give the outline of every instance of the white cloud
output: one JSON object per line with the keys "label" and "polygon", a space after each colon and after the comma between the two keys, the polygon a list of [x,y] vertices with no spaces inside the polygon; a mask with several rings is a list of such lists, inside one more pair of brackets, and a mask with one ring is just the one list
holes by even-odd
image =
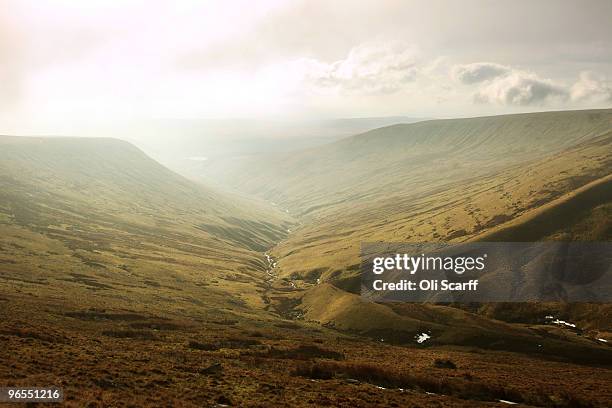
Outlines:
{"label": "white cloud", "polygon": [[301,60],[305,67],[305,80],[311,85],[321,88],[331,88],[351,93],[374,94],[390,94],[399,91],[408,83],[415,81],[420,70],[415,47],[407,46],[399,43],[390,44],[370,42],[362,44],[351,49],[346,58],[330,63],[323,62],[312,59]]}
{"label": "white cloud", "polygon": [[[612,47],[601,38],[610,38],[612,27],[608,22],[612,3],[603,0],[582,9],[566,4],[552,8],[542,3],[496,7],[445,3],[442,7],[434,1],[328,2],[317,0],[260,0],[255,7],[247,0],[210,1],[188,0],[177,2],[130,0],[111,2],[102,0],[72,1],[0,0],[0,132],[30,133],[33,128],[45,133],[61,133],[64,124],[142,119],[162,117],[349,116],[416,115],[433,117],[490,114],[528,110],[525,105],[553,104],[556,99],[564,101],[555,108],[598,107],[610,105],[610,82],[589,73],[577,78],[580,71],[594,70],[612,79]],[[475,62],[452,68],[452,63]]]}
{"label": "white cloud", "polygon": [[478,83],[511,73],[511,69],[508,67],[500,64],[487,62],[480,62],[461,65],[455,65],[452,70],[452,77],[459,82],[466,84],[471,84]]}
{"label": "white cloud", "polygon": [[534,73],[504,65],[490,62],[478,62],[470,64],[456,65],[451,69],[451,77],[456,81],[469,86],[477,86],[477,90],[473,95],[473,100],[478,103],[485,103],[509,106],[544,105],[568,100],[570,92],[566,87],[549,79],[542,78]]}
{"label": "white cloud", "polygon": [[570,92],[572,100],[579,102],[612,102],[612,83],[604,77],[596,74],[590,71],[584,71],[580,73],[579,80],[572,86]]}
{"label": "white cloud", "polygon": [[518,70],[486,82],[474,95],[474,100],[479,103],[495,103],[503,105],[513,105],[517,106],[532,105],[542,105],[566,100],[568,96],[568,91],[561,85],[547,79],[543,79],[532,73]]}
{"label": "white cloud", "polygon": [[571,86],[541,77],[535,73],[505,65],[491,62],[477,62],[475,63],[456,65],[451,68],[451,78],[464,85],[477,87],[473,97],[474,102],[482,104],[495,104],[505,106],[521,106],[534,105],[539,106],[564,103],[573,107],[585,106],[589,104],[612,102],[612,83],[605,77],[590,71],[581,72],[578,81]]}

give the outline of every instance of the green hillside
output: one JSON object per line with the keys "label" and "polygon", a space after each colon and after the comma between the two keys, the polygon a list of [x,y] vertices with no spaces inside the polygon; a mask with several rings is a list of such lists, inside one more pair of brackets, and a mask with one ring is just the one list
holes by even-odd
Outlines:
{"label": "green hillside", "polygon": [[[219,178],[245,192],[257,195],[288,209],[301,223],[273,250],[279,260],[281,275],[302,278],[313,284],[317,279],[337,281],[357,274],[360,242],[373,241],[400,241],[466,240],[525,214],[586,184],[610,174],[612,163],[609,154],[611,146],[612,110],[539,113],[481,118],[432,121],[387,127],[352,137],[336,143],[286,156],[247,158],[227,169]],[[213,163],[209,171],[222,171]]]}
{"label": "green hillside", "polygon": [[[434,398],[443,406],[493,404],[505,398],[538,406],[575,406],[574,401],[608,401],[609,374],[595,367],[610,365],[612,355],[606,343],[609,308],[598,305],[475,305],[377,304],[363,300],[356,292],[360,242],[382,240],[467,240],[508,227],[555,218],[550,215],[580,206],[580,215],[542,230],[546,238],[570,233],[571,237],[603,237],[610,228],[595,229],[610,211],[606,200],[593,200],[591,187],[603,185],[610,172],[610,133],[597,136],[604,114],[594,116],[599,123],[569,146],[551,147],[554,152],[522,161],[504,158],[508,153],[451,155],[445,142],[421,142],[437,159],[421,165],[410,149],[393,148],[368,156],[378,141],[360,136],[327,147],[333,150],[348,144],[348,154],[300,152],[305,161],[297,164],[260,158],[262,166],[288,165],[265,183],[293,183],[286,196],[274,195],[280,205],[254,198],[206,187],[171,172],[128,143],[110,139],[0,137],[0,339],[1,379],[11,385],[54,384],[61,378],[70,406],[160,405],[197,406],[231,402],[242,407],[261,397],[270,405],[301,404],[304,398],[320,398],[322,387],[345,387],[338,395],[361,393],[353,399],[317,400],[323,404],[358,406],[365,403],[400,406]],[[549,312],[581,325],[573,331],[542,321]],[[530,382],[507,375],[519,365]],[[561,394],[576,377],[583,379],[571,394]],[[254,170],[247,175],[253,182],[264,174]],[[442,157],[467,164],[449,167]],[[393,165],[378,162],[381,156],[391,157]],[[549,374],[565,380],[550,385]],[[440,361],[455,365],[455,369],[440,367]],[[425,332],[429,337],[425,343],[416,342]],[[418,174],[430,181],[414,183]],[[313,179],[299,176],[300,167]],[[408,391],[386,389],[391,385]]]}
{"label": "green hillside", "polygon": [[227,294],[235,295],[234,301],[245,311],[260,310],[262,289],[266,264],[263,252],[285,236],[290,223],[288,217],[265,203],[212,190],[185,179],[155,162],[129,143],[112,139],[44,138],[0,137],[0,261],[3,273],[0,284],[5,294],[23,290],[39,297],[59,296],[67,302],[80,301],[93,306],[102,306],[113,299],[125,306],[134,304],[165,308],[164,299],[170,299],[181,307],[200,307],[204,305],[227,305]]}
{"label": "green hillside", "polygon": [[220,162],[210,161],[203,170],[202,177],[219,181],[278,204],[297,216],[322,216],[339,207],[350,209],[399,195],[415,197],[434,193],[454,183],[474,180],[510,166],[541,158],[601,135],[612,129],[612,110],[552,112],[462,119],[436,120],[385,127],[344,139],[338,142],[299,152],[285,154],[239,158]]}
{"label": "green hillside", "polygon": [[[425,322],[442,318],[451,326],[456,319],[473,328],[473,318],[453,316],[455,312],[441,306],[431,311],[425,306],[427,321],[422,319],[414,308],[400,316],[387,305],[362,304],[353,293],[359,290],[360,245],[364,242],[466,241],[504,232],[503,240],[578,239],[610,240],[606,209],[610,200],[608,179],[612,171],[612,110],[540,113],[481,118],[431,121],[387,127],[352,137],[333,144],[285,156],[246,158],[222,168],[211,163],[209,173],[223,172],[226,182],[242,191],[257,195],[287,209],[302,223],[271,251],[278,260],[278,273],[302,292],[291,296],[303,317],[350,330],[375,331],[422,327]],[[476,311],[513,321],[535,322],[549,311],[558,311],[593,329],[608,331],[610,325],[569,308],[549,305],[541,308],[522,308],[523,320],[501,308]],[[600,307],[592,307],[591,311],[607,313]],[[522,220],[535,220],[521,227]]]}

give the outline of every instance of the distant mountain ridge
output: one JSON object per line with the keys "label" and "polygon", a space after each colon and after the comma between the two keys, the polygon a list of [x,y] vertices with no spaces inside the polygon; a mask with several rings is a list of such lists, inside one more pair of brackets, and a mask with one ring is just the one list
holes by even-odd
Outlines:
{"label": "distant mountain ridge", "polygon": [[424,192],[423,184],[432,184],[432,176],[436,180],[435,185],[449,181],[485,175],[509,165],[513,165],[546,156],[600,135],[612,129],[612,109],[600,110],[533,113],[476,118],[432,120],[408,124],[398,124],[373,130],[329,144],[296,152],[216,161],[212,160],[202,164],[201,177],[206,180],[215,180],[237,189],[281,204],[298,214],[312,213],[328,206],[343,203],[354,205],[406,188]]}
{"label": "distant mountain ridge", "polygon": [[130,142],[141,148],[149,155],[164,164],[184,174],[194,174],[198,168],[198,162],[189,158],[225,159],[234,157],[294,151],[329,143],[359,133],[391,124],[416,122],[425,119],[405,116],[393,116],[389,117],[342,118],[334,119],[240,119],[164,119],[121,122],[114,125],[101,125],[95,126],[79,135],[98,136],[110,135]]}

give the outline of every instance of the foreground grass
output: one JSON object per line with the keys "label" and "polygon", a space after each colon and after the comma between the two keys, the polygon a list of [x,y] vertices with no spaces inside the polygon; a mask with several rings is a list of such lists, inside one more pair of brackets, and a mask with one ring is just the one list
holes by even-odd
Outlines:
{"label": "foreground grass", "polygon": [[456,397],[467,400],[486,401],[507,401],[545,407],[563,407],[582,408],[595,407],[594,403],[576,395],[570,390],[565,390],[552,395],[543,390],[520,391],[516,389],[501,385],[497,385],[475,380],[469,375],[464,378],[451,378],[444,376],[435,376],[409,373],[382,367],[373,364],[355,363],[343,363],[325,361],[299,365],[295,371],[296,375],[309,378],[329,380],[335,378],[342,378],[361,381],[386,388],[411,389],[432,393]]}
{"label": "foreground grass", "polygon": [[153,315],[137,310],[63,310],[35,301],[28,304],[5,295],[0,312],[0,361],[0,386],[61,386],[65,391],[67,407],[143,406],[170,406],[181,407],[225,405],[236,406],[341,406],[351,407],[392,406],[452,407],[495,406],[500,399],[545,407],[603,407],[610,406],[612,371],[608,368],[551,361],[508,352],[439,348],[401,347],[340,334],[332,330],[301,323],[282,324],[277,320],[255,320],[238,316],[217,316],[190,318],[175,311]]}

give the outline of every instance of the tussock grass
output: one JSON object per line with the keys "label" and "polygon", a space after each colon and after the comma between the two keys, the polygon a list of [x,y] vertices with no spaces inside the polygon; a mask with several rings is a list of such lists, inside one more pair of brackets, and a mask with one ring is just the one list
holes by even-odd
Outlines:
{"label": "tussock grass", "polygon": [[240,338],[236,337],[234,338],[230,338],[217,340],[209,343],[205,343],[192,340],[188,342],[188,347],[192,349],[208,351],[216,351],[224,348],[229,349],[241,349],[262,344],[261,341],[255,339],[249,338]]}
{"label": "tussock grass", "polygon": [[456,364],[451,360],[447,359],[436,359],[434,362],[434,367],[438,368],[455,369],[457,368]]}
{"label": "tussock grass", "polygon": [[338,352],[322,348],[315,345],[301,345],[297,347],[289,349],[280,349],[273,347],[264,353],[260,353],[259,356],[263,357],[280,359],[303,360],[311,360],[317,358],[321,358],[335,360],[344,360],[345,357],[343,353]]}
{"label": "tussock grass", "polygon": [[568,391],[557,395],[551,395],[538,389],[530,393],[522,392],[512,388],[465,379],[439,376],[418,375],[407,372],[402,372],[387,368],[365,363],[347,363],[322,361],[300,364],[293,373],[297,376],[315,379],[328,380],[336,378],[352,379],[387,388],[415,389],[437,394],[452,396],[468,400],[491,401],[503,400],[539,406],[561,408],[583,408],[594,407],[592,403],[572,394]]}
{"label": "tussock grass", "polygon": [[151,332],[143,330],[107,330],[102,332],[102,334],[109,337],[120,338],[138,339],[145,340],[154,340],[158,338]]}

